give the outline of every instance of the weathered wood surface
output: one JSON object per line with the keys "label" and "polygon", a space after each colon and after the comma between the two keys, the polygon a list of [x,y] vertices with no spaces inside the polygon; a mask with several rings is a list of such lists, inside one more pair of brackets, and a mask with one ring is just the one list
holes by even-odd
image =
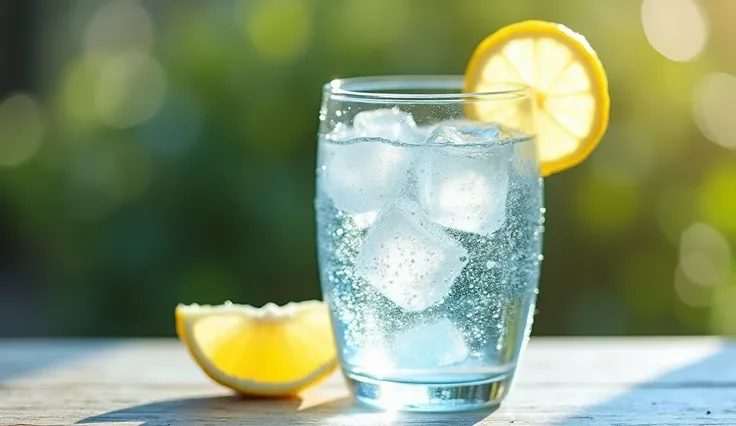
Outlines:
{"label": "weathered wood surface", "polygon": [[540,338],[532,340],[522,361],[516,384],[500,409],[493,413],[477,412],[450,414],[412,414],[379,412],[355,406],[340,376],[336,375],[319,387],[289,400],[243,399],[212,383],[201,373],[179,343],[173,340],[116,340],[104,341],[0,340],[0,425],[65,425],[69,424],[162,425],[188,424],[318,425],[608,425],[736,425],[736,343],[710,338],[643,338]]}

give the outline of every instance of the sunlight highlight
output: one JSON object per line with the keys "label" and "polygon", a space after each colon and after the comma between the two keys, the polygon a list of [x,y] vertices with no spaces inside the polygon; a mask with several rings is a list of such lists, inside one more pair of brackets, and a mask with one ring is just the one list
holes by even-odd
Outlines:
{"label": "sunlight highlight", "polygon": [[732,251],[727,239],[716,229],[705,223],[695,223],[689,227],[682,233],[680,241],[680,250],[679,267],[686,278],[696,284],[710,286],[720,283],[727,277],[730,271]]}
{"label": "sunlight highlight", "polygon": [[709,33],[709,24],[703,11],[694,0],[644,0],[641,7],[641,18],[644,31],[649,42],[659,53],[671,60],[681,62],[686,62],[692,60],[700,54],[706,43]]}
{"label": "sunlight highlight", "polygon": [[704,136],[714,143],[729,149],[736,149],[736,121],[733,108],[736,103],[736,76],[724,73],[712,73],[702,78],[695,88],[693,104],[693,116],[698,127]]}
{"label": "sunlight highlight", "polygon": [[[341,382],[339,386],[319,386],[307,389],[298,395],[301,400],[298,411],[308,410],[314,408],[328,406],[333,407],[337,404],[349,406],[353,403],[350,391]],[[333,377],[327,380],[333,380]]]}

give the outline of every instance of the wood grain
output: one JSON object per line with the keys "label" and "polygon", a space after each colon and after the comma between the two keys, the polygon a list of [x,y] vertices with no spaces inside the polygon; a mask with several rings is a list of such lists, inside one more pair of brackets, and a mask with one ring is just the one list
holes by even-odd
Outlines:
{"label": "wood grain", "polygon": [[516,383],[501,408],[494,413],[412,414],[379,412],[354,405],[340,375],[335,375],[320,386],[289,400],[249,399],[236,396],[208,380],[190,359],[182,346],[174,340],[0,340],[0,425],[57,425],[80,424],[113,425],[372,425],[653,425],[736,425],[736,343],[710,338],[540,338],[532,340],[522,360]]}

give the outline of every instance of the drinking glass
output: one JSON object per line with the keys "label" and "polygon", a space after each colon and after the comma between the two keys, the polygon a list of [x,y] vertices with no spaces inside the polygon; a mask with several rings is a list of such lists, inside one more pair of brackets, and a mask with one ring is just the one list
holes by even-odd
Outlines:
{"label": "drinking glass", "polygon": [[484,93],[463,93],[461,76],[382,76],[334,80],[324,86],[319,128],[315,196],[319,269],[322,291],[329,306],[342,369],[358,402],[386,409],[424,411],[453,411],[498,405],[507,393],[531,327],[539,277],[544,212],[541,180],[534,145],[532,101],[528,87],[500,84],[488,87]]}

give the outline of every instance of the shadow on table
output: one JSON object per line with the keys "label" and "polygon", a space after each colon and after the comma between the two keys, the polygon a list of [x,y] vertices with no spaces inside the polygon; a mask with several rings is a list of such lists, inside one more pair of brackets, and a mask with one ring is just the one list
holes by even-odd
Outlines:
{"label": "shadow on table", "polygon": [[[717,352],[702,359],[659,376],[643,384],[637,385],[610,399],[585,409],[558,422],[557,426],[572,426],[596,424],[647,425],[657,424],[678,425],[736,425],[736,340],[726,344]],[[621,422],[626,415],[630,418],[628,422]],[[632,358],[631,363],[638,362]]]}
{"label": "shadow on table", "polygon": [[446,425],[469,426],[478,424],[489,415],[489,411],[457,413],[412,413],[384,412],[363,407],[354,403],[351,397],[343,396],[305,408],[302,398],[255,398],[231,395],[223,396],[170,400],[135,406],[86,418],[76,424],[125,422],[134,422],[147,426],[172,425],[206,425],[210,424],[229,425],[257,424],[322,425],[401,425],[405,424],[420,425]]}
{"label": "shadow on table", "polygon": [[67,340],[56,341],[52,340],[14,339],[0,341],[0,385],[4,381],[23,377],[32,373],[88,357],[100,351],[113,347],[116,343],[103,341]]}

